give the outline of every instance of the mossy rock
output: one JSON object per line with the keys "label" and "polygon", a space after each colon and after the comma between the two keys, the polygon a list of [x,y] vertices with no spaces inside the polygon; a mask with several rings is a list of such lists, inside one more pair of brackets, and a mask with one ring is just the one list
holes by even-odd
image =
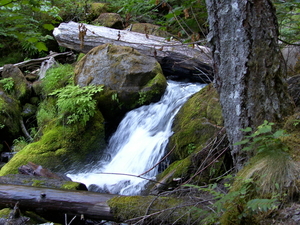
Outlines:
{"label": "mossy rock", "polygon": [[13,89],[10,91],[12,96],[17,100],[18,100],[22,103],[26,102],[30,96],[31,94],[31,90],[30,86],[21,70],[17,67],[11,64],[8,64],[3,67],[2,77],[5,78],[9,78],[11,77],[13,79],[14,83]]}
{"label": "mossy rock", "polygon": [[[164,183],[166,185],[155,185],[150,191],[158,191],[176,186],[190,179],[190,183],[201,185],[209,183],[211,178],[219,176],[227,170],[231,165],[231,155],[223,150],[228,147],[228,141],[223,126],[223,120],[217,92],[212,85],[208,85],[190,98],[179,111],[175,118],[173,125],[173,129],[174,133],[170,139],[167,150],[172,151],[170,158],[172,164],[163,172],[156,177],[160,183]],[[215,157],[219,155],[223,151],[222,155],[216,161]],[[198,170],[201,166],[206,169],[201,170],[200,174]],[[177,181],[179,177],[179,182],[174,182],[174,178]],[[215,138],[216,142],[212,141]],[[215,145],[210,143],[217,143]]]}
{"label": "mossy rock", "polygon": [[110,44],[106,44],[94,48],[81,59],[76,65],[74,82],[80,86],[95,85],[104,85],[104,91],[97,95],[98,106],[106,120],[110,121],[121,116],[121,117],[127,112],[144,104],[148,104],[159,100],[165,91],[167,83],[159,63],[154,58],[142,54],[130,47],[119,46]]}
{"label": "mossy rock", "polygon": [[77,127],[75,128],[69,125],[58,124],[55,120],[44,128],[42,137],[37,141],[30,144],[25,147],[14,156],[0,171],[0,175],[14,174],[18,172],[17,168],[30,162],[40,165],[53,171],[54,172],[64,172],[76,166],[80,166],[85,162],[92,159],[94,157],[93,152],[100,149],[104,149],[105,145],[104,128],[104,120],[101,113],[97,111],[94,117],[89,121],[85,127]]}
{"label": "mossy rock", "polygon": [[0,139],[3,141],[9,142],[16,138],[20,135],[21,131],[20,124],[19,122],[21,118],[21,112],[22,110],[20,106],[20,102],[11,96],[6,93],[1,87],[0,90]]}
{"label": "mossy rock", "polygon": [[192,153],[200,150],[205,147],[207,141],[211,138],[222,128],[223,124],[223,119],[218,94],[214,87],[212,85],[208,85],[190,98],[179,111],[175,118],[172,129],[174,133],[170,139],[169,150],[175,146],[175,149],[172,154],[172,160],[179,160],[183,159]]}
{"label": "mossy rock", "polygon": [[185,180],[190,177],[189,171],[190,171],[191,162],[191,158],[190,156],[186,158],[181,160],[178,160],[169,165],[168,168],[161,173],[157,176],[157,180],[160,181],[154,185],[150,185],[149,192],[151,194],[156,195],[160,192],[164,190],[169,190],[173,189],[179,185],[183,180]]}

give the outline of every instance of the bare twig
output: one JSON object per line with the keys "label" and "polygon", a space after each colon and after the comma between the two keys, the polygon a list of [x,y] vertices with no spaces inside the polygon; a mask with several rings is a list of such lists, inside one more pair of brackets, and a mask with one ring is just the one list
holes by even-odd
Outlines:
{"label": "bare twig", "polygon": [[173,152],[176,146],[174,146],[171,151],[170,151],[157,163],[151,168],[148,170],[137,176],[139,177],[151,171],[152,170],[164,160]]}
{"label": "bare twig", "polygon": [[151,182],[158,183],[163,185],[167,185],[162,183],[161,183],[157,181],[144,177],[142,177],[139,175],[128,174],[122,173],[96,173],[99,174],[106,174],[115,175],[130,176],[139,178],[147,180]]}

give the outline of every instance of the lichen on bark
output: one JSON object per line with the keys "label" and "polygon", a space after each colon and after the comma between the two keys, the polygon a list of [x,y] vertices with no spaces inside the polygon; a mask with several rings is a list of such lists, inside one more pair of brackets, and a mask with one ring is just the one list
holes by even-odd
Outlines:
{"label": "lichen on bark", "polygon": [[[244,133],[239,129],[249,127],[254,128],[263,123],[264,120],[281,122],[286,115],[290,114],[293,110],[292,102],[287,92],[285,77],[285,69],[278,45],[278,26],[275,14],[275,9],[270,0],[255,0],[251,1],[227,0],[206,0],[209,17],[210,30],[209,39],[212,48],[214,63],[215,85],[220,95],[220,100],[227,134],[231,144],[243,140]],[[237,170],[241,169],[248,156],[240,151],[243,146],[232,146],[232,154]]]}

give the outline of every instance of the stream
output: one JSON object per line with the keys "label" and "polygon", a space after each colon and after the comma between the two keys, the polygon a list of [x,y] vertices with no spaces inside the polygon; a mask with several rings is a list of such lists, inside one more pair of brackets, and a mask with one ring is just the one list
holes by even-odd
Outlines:
{"label": "stream", "polygon": [[158,166],[155,166],[165,154],[165,149],[167,145],[169,138],[172,134],[172,124],[176,114],[189,97],[206,85],[200,84],[168,81],[168,85],[165,93],[159,102],[137,108],[127,113],[110,139],[108,146],[104,152],[105,157],[96,164],[90,167],[88,171],[80,171],[67,175],[74,181],[81,182],[88,186],[89,190],[114,194],[129,195],[139,195],[144,189],[149,180],[154,180],[158,172]]}

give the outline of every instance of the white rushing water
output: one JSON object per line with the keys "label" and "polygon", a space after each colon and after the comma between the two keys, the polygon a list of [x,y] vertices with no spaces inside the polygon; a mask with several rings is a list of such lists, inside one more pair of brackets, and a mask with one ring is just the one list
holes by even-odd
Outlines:
{"label": "white rushing water", "polygon": [[[142,174],[150,169],[159,162],[165,153],[164,151],[172,132],[171,128],[174,117],[184,103],[193,94],[200,90],[204,85],[199,84],[185,83],[169,81],[167,89],[163,97],[159,102],[138,108],[128,112],[109,141],[105,154],[109,155],[105,161],[102,161],[88,171],[75,174],[67,174],[74,181],[82,182],[88,186],[96,186],[102,190],[113,194],[134,195],[140,194],[148,180],[143,179],[135,176]],[[157,165],[156,168],[141,176],[148,179],[154,179],[158,171]],[[130,176],[123,174],[136,175]]]}

